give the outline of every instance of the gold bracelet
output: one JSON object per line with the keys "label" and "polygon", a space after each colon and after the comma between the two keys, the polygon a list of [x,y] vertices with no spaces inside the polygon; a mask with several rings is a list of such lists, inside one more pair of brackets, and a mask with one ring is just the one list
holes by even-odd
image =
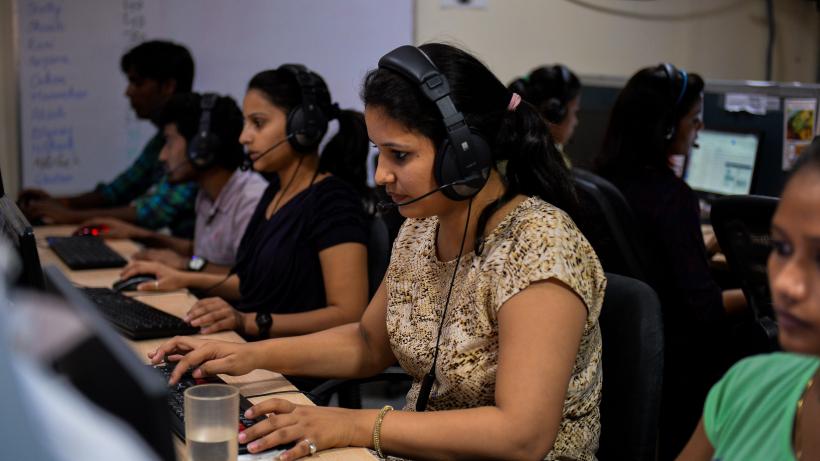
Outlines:
{"label": "gold bracelet", "polygon": [[380,411],[376,419],[373,432],[373,438],[374,448],[380,460],[385,458],[381,450],[380,441],[380,435],[382,423],[385,416],[388,412],[394,409],[391,405],[385,405]]}

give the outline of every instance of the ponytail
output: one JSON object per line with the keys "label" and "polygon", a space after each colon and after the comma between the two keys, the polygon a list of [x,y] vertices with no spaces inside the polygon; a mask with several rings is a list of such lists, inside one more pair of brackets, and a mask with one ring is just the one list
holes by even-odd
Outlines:
{"label": "ponytail", "polygon": [[[478,237],[482,236],[486,223],[493,212],[500,208],[516,195],[536,196],[566,212],[576,223],[580,224],[579,204],[570,172],[555,145],[546,124],[531,104],[522,101],[515,110],[507,112],[503,117],[494,143],[503,163],[502,177],[505,182],[506,190],[503,196],[484,209],[479,217],[477,232]],[[480,239],[477,238],[476,252],[480,252]]]}
{"label": "ponytail", "polygon": [[333,114],[339,123],[339,131],[325,146],[320,157],[319,172],[328,172],[350,184],[363,198],[369,198],[370,192],[367,182],[367,168],[366,164],[369,151],[369,143],[363,114],[353,110],[341,110],[334,104]]}

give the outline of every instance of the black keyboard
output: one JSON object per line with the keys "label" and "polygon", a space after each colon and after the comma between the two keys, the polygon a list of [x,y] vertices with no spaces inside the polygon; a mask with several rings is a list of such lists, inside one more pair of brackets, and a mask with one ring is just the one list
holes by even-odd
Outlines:
{"label": "black keyboard", "polygon": [[108,288],[82,288],[83,292],[98,308],[106,318],[126,336],[131,339],[143,339],[195,334],[200,330],[191,326],[179,318]]}
{"label": "black keyboard", "polygon": [[[183,375],[178,384],[169,388],[169,393],[167,399],[168,404],[171,415],[171,423],[172,429],[180,438],[185,439],[184,404],[184,393],[186,389],[192,386],[200,384],[219,383],[225,383],[220,377],[194,378],[189,371]],[[240,394],[238,421],[238,431],[242,431],[266,418],[260,417],[253,419],[249,419],[244,416],[245,411],[253,405],[249,400]],[[176,364],[174,363],[164,363],[152,367],[160,371],[166,382],[169,378]],[[239,454],[244,454],[248,453],[246,444],[239,443]],[[293,446],[293,444],[288,444],[273,448],[276,450],[284,450]]]}
{"label": "black keyboard", "polygon": [[73,236],[69,237],[47,237],[47,241],[50,247],[71,270],[114,268],[125,266],[128,262],[108,246],[101,238],[92,236]]}

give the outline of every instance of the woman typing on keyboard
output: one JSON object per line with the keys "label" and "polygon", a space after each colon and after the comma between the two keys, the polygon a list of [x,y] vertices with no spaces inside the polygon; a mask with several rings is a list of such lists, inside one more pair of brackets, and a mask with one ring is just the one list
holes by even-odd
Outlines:
{"label": "woman typing on keyboard", "polygon": [[[122,273],[123,278],[146,273],[156,275],[157,280],[139,285],[139,290],[172,290],[186,287],[214,297],[202,299],[191,308],[185,320],[205,333],[233,329],[253,339],[304,334],[359,320],[367,302],[367,217],[361,200],[367,185],[365,163],[368,146],[363,118],[360,113],[338,109],[321,77],[300,65],[284,65],[277,69],[261,72],[252,78],[243,102],[244,126],[239,139],[247,151],[246,165],[268,176],[271,183],[260,200],[243,234],[235,234],[234,239],[241,239],[235,265],[228,276],[173,269],[156,262],[134,261]],[[332,138],[319,156],[319,145],[332,119],[339,121],[339,132]]]}
{"label": "woman typing on keyboard", "polygon": [[252,407],[247,416],[270,416],[239,435],[253,453],[287,442],[297,442],[281,459],[296,459],[330,447],[358,446],[373,448],[377,453],[416,458],[594,459],[600,430],[599,420],[601,339],[598,321],[606,281],[596,255],[570,218],[576,204],[569,175],[538,113],[505,86],[476,58],[448,45],[430,44],[417,48],[405,45],[387,54],[365,80],[363,95],[369,137],[381,152],[375,180],[386,187],[394,203],[407,218],[394,245],[388,273],[360,321],[309,335],[243,344],[176,337],[149,354],[153,362],[180,361],[169,380],[174,383],[188,368],[197,376],[221,373],[240,375],[260,367],[291,375],[325,377],[363,377],[375,375],[398,361],[414,380],[404,409],[359,410],[300,406],[274,398]]}

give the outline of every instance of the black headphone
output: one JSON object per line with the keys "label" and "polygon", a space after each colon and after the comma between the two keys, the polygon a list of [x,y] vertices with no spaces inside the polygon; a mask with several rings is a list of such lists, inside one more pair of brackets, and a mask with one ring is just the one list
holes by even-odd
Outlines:
{"label": "black headphone", "polygon": [[453,200],[464,200],[472,197],[478,193],[487,181],[492,163],[491,147],[482,136],[468,126],[463,115],[456,107],[451,95],[448,81],[426,54],[418,48],[410,45],[405,45],[397,48],[383,56],[378,63],[379,68],[395,71],[419,86],[423,94],[437,106],[447,133],[447,137],[437,150],[434,165],[434,178],[440,186],[453,183],[457,184],[440,190],[444,195]]}
{"label": "black headphone", "polygon": [[550,97],[544,104],[542,110],[544,117],[551,123],[556,124],[561,122],[565,117],[567,113],[567,103],[566,96],[569,88],[571,77],[569,69],[565,66],[561,64],[557,64],[551,67],[551,73],[557,77],[559,89],[557,95]]}
{"label": "black headphone", "polygon": [[218,153],[222,146],[221,138],[210,131],[211,119],[211,114],[217,101],[218,95],[213,93],[206,93],[201,96],[200,105],[201,113],[197,132],[188,144],[187,155],[190,162],[195,169],[202,170],[210,168],[216,161]]}
{"label": "black headphone", "polygon": [[[688,74],[685,70],[676,68],[672,63],[661,63],[658,67],[662,68],[666,79],[669,83],[669,88],[670,100],[674,101],[665,135],[665,139],[670,140],[674,137],[676,130],[674,119],[674,113],[683,98],[687,88],[688,82]],[[677,81],[679,78],[682,82],[679,90],[676,90]]]}
{"label": "black headphone", "polygon": [[329,119],[318,103],[323,99],[329,102],[330,98],[329,92],[326,86],[317,75],[310,71],[305,66],[298,64],[284,64],[279,67],[277,71],[284,71],[294,76],[301,93],[301,103],[288,112],[286,124],[286,133],[289,143],[298,153],[309,153],[315,151],[319,146],[328,128]]}

